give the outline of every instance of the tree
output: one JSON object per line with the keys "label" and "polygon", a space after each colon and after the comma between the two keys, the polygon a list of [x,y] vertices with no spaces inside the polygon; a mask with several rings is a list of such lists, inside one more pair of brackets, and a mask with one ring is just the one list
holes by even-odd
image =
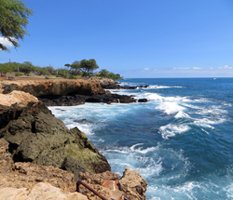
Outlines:
{"label": "tree", "polygon": [[84,59],[80,61],[75,61],[71,64],[65,64],[65,66],[70,68],[70,71],[71,73],[76,75],[81,74],[84,76],[88,76],[93,75],[93,71],[99,68],[99,66],[97,64],[95,59],[91,59],[87,60],[88,59]]}
{"label": "tree", "polygon": [[69,72],[65,69],[57,69],[57,76],[59,77],[68,78],[69,76]]}
{"label": "tree", "polygon": [[108,71],[109,70],[103,69],[97,73],[97,76],[104,78],[109,78],[114,80],[118,80],[122,79],[122,78],[120,74],[116,74]]}
{"label": "tree", "polygon": [[18,68],[20,72],[24,73],[24,74],[28,75],[35,70],[35,68],[32,64],[31,62],[25,61],[24,63],[20,64]]}
{"label": "tree", "polygon": [[79,64],[79,68],[83,71],[84,75],[88,75],[88,76],[93,74],[93,71],[99,68],[99,66],[97,64],[95,59],[90,59],[88,60],[85,59],[81,60]]}
{"label": "tree", "polygon": [[[25,28],[28,23],[28,18],[31,14],[31,10],[27,8],[26,7],[20,0],[1,0],[0,5],[0,36],[7,39],[13,46],[17,47],[18,45],[18,40],[23,38],[26,32]],[[8,47],[2,42],[0,42],[0,50],[7,50]]]}
{"label": "tree", "polygon": [[76,61],[71,64],[65,64],[64,66],[68,67],[69,69],[70,74],[75,75],[79,75],[81,73],[79,65],[79,61]]}
{"label": "tree", "polygon": [[100,70],[102,71],[99,71],[97,75],[101,77],[108,77],[110,72],[108,70],[104,69]]}
{"label": "tree", "polygon": [[56,75],[56,71],[52,66],[48,66],[43,68],[48,72],[48,74],[52,75]]}

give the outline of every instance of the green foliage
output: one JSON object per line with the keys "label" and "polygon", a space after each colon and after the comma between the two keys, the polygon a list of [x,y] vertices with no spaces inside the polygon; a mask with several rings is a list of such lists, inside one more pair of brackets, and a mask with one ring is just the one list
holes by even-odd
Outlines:
{"label": "green foliage", "polygon": [[34,72],[36,69],[36,67],[31,64],[33,63],[29,62],[25,62],[21,64],[18,64],[18,69],[17,67],[18,72],[21,72],[25,74],[25,75],[29,75],[31,73],[29,72]]}
{"label": "green foliage", "polygon": [[[20,0],[1,0],[0,5],[0,35],[7,39],[11,43],[16,47],[18,46],[18,40],[23,38],[26,32],[25,27],[28,23],[28,16],[31,15],[31,11],[27,8],[25,6]],[[0,43],[0,49],[5,50],[7,50],[7,48],[4,44]]]}
{"label": "green foliage", "polygon": [[24,73],[20,72],[17,72],[16,71],[15,76],[24,76]]}
{"label": "green foliage", "polygon": [[79,66],[79,61],[76,61],[71,64],[65,64],[65,66],[69,68],[69,71],[71,75],[81,75],[80,64]]}
{"label": "green foliage", "polygon": [[99,68],[99,66],[97,64],[95,59],[91,59],[87,60],[88,59],[84,59],[80,61],[75,61],[71,64],[65,64],[65,66],[70,68],[70,70],[71,74],[76,75],[88,76],[92,76],[94,71],[95,70]]}
{"label": "green foliage", "polygon": [[13,72],[18,73],[18,77],[21,74],[25,75],[29,75],[30,73],[34,73],[36,75],[46,75],[51,74],[46,70],[48,70],[46,67],[46,69],[35,66],[32,63],[28,62],[19,63],[15,62],[7,62],[9,63],[4,63],[0,64],[0,73],[6,74],[7,73],[11,73]]}
{"label": "green foliage", "polygon": [[55,69],[51,66],[46,66],[48,67],[44,67],[43,70],[47,73],[49,74],[47,75],[56,75],[57,73]]}
{"label": "green foliage", "polygon": [[109,78],[114,80],[118,80],[122,79],[121,75],[120,74],[116,74],[108,71],[109,70],[104,69],[100,71],[97,73],[97,76],[104,78]]}
{"label": "green foliage", "polygon": [[69,74],[68,70],[64,69],[57,69],[57,77],[69,78]]}
{"label": "green foliage", "polygon": [[58,76],[66,78],[69,76],[69,71],[65,69],[55,69],[54,67],[50,66],[44,67],[40,67],[36,66],[29,62],[18,63],[16,62],[7,62],[9,63],[4,63],[0,64],[0,74],[13,73],[17,76],[28,75],[33,74],[31,75],[35,75],[52,76],[50,75]]}
{"label": "green foliage", "polygon": [[84,59],[80,61],[80,68],[82,71],[83,72],[87,74],[87,75],[92,74],[94,73],[92,72],[100,67],[98,66],[95,59],[90,59],[88,60]]}
{"label": "green foliage", "polygon": [[72,79],[76,79],[81,77],[77,75],[72,75],[72,74],[67,78]]}
{"label": "green foliage", "polygon": [[52,76],[75,79],[83,76],[86,77],[92,76],[94,75],[99,77],[108,78],[115,80],[118,80],[123,78],[118,74],[113,73],[108,71],[109,70],[104,69],[95,74],[94,73],[93,71],[98,68],[98,64],[97,66],[95,59],[91,59],[89,60],[83,60],[74,62],[71,64],[66,64],[65,66],[69,67],[69,69],[65,69],[59,68],[57,69],[51,66],[43,67],[39,67],[34,65],[30,62],[17,63],[17,62],[0,63],[0,75],[2,75],[8,73],[12,73],[16,75],[14,76],[32,75],[47,76],[45,77]]}
{"label": "green foliage", "polygon": [[19,63],[13,63],[9,62],[9,63],[0,64],[0,72],[4,74],[11,72],[17,72],[18,64]]}

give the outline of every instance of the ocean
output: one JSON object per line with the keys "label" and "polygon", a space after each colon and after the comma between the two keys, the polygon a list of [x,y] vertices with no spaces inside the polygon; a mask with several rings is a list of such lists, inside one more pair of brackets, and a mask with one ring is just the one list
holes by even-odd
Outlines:
{"label": "ocean", "polygon": [[148,182],[147,199],[152,200],[186,200],[190,199],[213,200],[222,200],[233,199],[233,89],[233,78],[194,78],[182,79],[173,78],[171,79],[125,79],[120,84],[135,85],[149,84],[149,88],[130,90],[110,90],[115,93],[133,95],[137,98],[146,98],[150,101],[146,103],[118,104],[101,104],[87,103],[83,105],[67,107],[50,107],[55,116],[63,120],[67,127],[71,128],[76,126],[88,135],[88,137],[107,158],[112,168],[112,171],[122,174],[123,170],[127,167],[137,170]]}

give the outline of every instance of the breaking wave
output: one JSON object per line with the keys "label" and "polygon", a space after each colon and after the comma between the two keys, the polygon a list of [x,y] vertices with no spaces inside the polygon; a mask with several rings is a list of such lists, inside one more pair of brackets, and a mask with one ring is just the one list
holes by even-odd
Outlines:
{"label": "breaking wave", "polygon": [[159,85],[151,85],[145,88],[142,89],[166,89],[179,88],[183,88],[183,86],[173,86]]}
{"label": "breaking wave", "polygon": [[161,126],[159,130],[161,134],[164,139],[169,139],[167,138],[172,137],[178,134],[180,134],[188,131],[189,129],[190,131],[190,127],[187,125],[181,124],[175,125],[177,124],[167,124],[169,125]]}

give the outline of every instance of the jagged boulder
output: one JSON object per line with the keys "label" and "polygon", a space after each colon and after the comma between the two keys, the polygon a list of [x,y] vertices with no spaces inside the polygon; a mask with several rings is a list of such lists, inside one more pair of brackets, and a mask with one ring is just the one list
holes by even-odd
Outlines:
{"label": "jagged boulder", "polygon": [[10,151],[13,155],[14,161],[21,162],[31,162],[43,165],[50,165],[71,171],[77,174],[81,171],[85,171],[94,173],[98,173],[110,170],[110,166],[104,156],[100,154],[96,148],[89,142],[84,133],[83,133],[77,128],[70,130],[66,128],[63,122],[53,116],[51,112],[43,103],[39,102],[40,103],[30,104],[21,110],[17,110],[17,115],[10,115],[12,117],[8,123],[4,122],[5,126],[0,127],[0,135],[4,137],[10,144]]}
{"label": "jagged boulder", "polygon": [[[85,173],[81,173],[80,176],[81,180],[97,191],[97,192],[103,196],[107,199],[124,200],[124,199],[133,200],[145,200],[146,198],[145,194],[147,186],[146,182],[136,171],[128,169],[126,169],[123,174],[121,178],[116,174],[108,171],[103,173],[95,174]],[[98,197],[97,197],[91,192],[84,187],[80,185],[79,190],[79,191],[86,196],[91,200],[98,200]]]}
{"label": "jagged boulder", "polygon": [[127,199],[144,200],[146,199],[145,192],[146,192],[147,184],[146,182],[139,173],[135,171],[130,169],[126,169],[123,174],[122,178],[119,181],[119,182],[121,186],[121,190],[126,194],[127,198]]}

